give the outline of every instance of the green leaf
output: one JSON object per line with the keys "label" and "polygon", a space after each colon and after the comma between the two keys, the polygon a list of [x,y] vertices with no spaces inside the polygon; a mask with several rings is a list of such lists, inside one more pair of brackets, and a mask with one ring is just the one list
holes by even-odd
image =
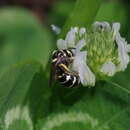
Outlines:
{"label": "green leaf", "polygon": [[[8,70],[8,71],[4,73],[2,77],[0,77],[0,126],[3,128],[11,130],[33,130],[34,125],[33,121],[34,122],[33,118],[36,113],[40,110],[39,105],[41,106],[39,100],[39,98],[41,102],[41,96],[43,100],[43,103],[46,103],[46,107],[48,102],[44,102],[47,97],[48,97],[47,94],[49,94],[49,91],[45,92],[46,89],[47,91],[47,82],[45,76],[43,76],[44,72],[42,70],[42,65],[36,62],[27,62],[27,63],[15,65]],[[42,106],[41,109],[44,110]],[[34,112],[35,109],[35,114]]]}
{"label": "green leaf", "polygon": [[[111,23],[116,22],[120,22],[121,24],[121,28],[123,31],[126,30],[128,25],[127,24],[127,14],[125,6],[121,3],[120,2],[112,1],[107,1],[109,2],[104,2],[102,3],[100,8],[95,19],[97,21],[107,21]],[[118,11],[118,16],[117,14]]]}
{"label": "green leaf", "polygon": [[[57,130],[73,129],[78,130],[90,129],[88,130],[126,130],[130,128],[130,123],[129,125],[130,119],[130,94],[127,93],[121,89],[108,83],[99,81],[94,88],[84,88],[84,87],[69,89],[63,88],[59,86],[55,87],[52,92],[51,100],[51,104],[52,112],[51,111],[49,116],[45,119],[44,118],[40,120],[38,125],[40,129],[37,130],[45,129],[50,130],[52,129]],[[112,82],[114,82],[127,89],[130,90],[130,83],[129,79],[130,71],[130,67],[129,65],[127,69],[125,72],[119,73],[112,79]]]}
{"label": "green leaf", "polygon": [[[86,129],[93,130],[126,130],[130,128],[130,123],[129,125],[130,119],[130,104],[126,102],[120,98],[116,95],[112,95],[112,88],[110,93],[101,88],[104,86],[97,85],[95,88],[88,89],[86,88],[81,88],[72,91],[76,91],[68,97],[67,94],[63,93],[59,96],[57,96],[59,100],[59,102],[57,99],[57,103],[54,99],[55,102],[52,107],[53,109],[53,113],[49,115],[47,119],[42,120],[40,124],[39,124],[41,129],[49,130],[53,129],[54,130],[62,130],[69,129],[82,130]],[[103,87],[108,87],[105,89],[110,89],[109,87],[105,86]]]}
{"label": "green leaf", "polygon": [[2,72],[8,67],[11,65],[21,61],[30,59],[39,61],[40,62],[44,65],[42,66],[45,67],[48,61],[49,56],[53,45],[53,41],[51,33],[49,32],[47,28],[40,23],[30,12],[24,9],[14,8],[3,8],[5,9],[0,9],[0,41],[1,45],[0,50],[0,72]]}
{"label": "green leaf", "polygon": [[71,27],[76,26],[78,26],[89,27],[92,23],[93,22],[99,8],[102,0],[77,0],[77,2],[76,2],[74,10],[71,12],[70,13],[69,19],[67,21],[64,27],[63,28],[61,36],[64,37],[64,36],[68,31]]}
{"label": "green leaf", "polygon": [[130,73],[130,65],[128,65],[128,68],[123,72],[118,73],[109,81],[111,82],[107,81],[109,82],[105,84],[105,87],[103,87],[104,90],[110,93],[111,93],[111,95],[119,98],[123,101],[127,103],[130,103],[129,100],[130,102],[130,83],[129,79]]}
{"label": "green leaf", "polygon": [[71,0],[67,1],[69,0],[64,0],[60,1],[56,1],[54,5],[51,10],[53,10],[49,13],[48,17],[49,15],[49,20],[51,25],[52,23],[61,27],[65,24],[64,23],[68,17],[68,15],[70,12],[70,10],[71,12],[74,4],[75,4],[75,0],[73,1],[74,0],[70,1]]}

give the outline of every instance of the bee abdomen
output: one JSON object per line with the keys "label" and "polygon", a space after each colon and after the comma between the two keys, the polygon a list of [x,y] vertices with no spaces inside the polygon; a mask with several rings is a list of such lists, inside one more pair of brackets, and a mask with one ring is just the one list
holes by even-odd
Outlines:
{"label": "bee abdomen", "polygon": [[79,77],[77,75],[73,75],[65,73],[64,73],[60,76],[58,76],[58,79],[61,84],[65,87],[71,88],[74,87],[79,84]]}

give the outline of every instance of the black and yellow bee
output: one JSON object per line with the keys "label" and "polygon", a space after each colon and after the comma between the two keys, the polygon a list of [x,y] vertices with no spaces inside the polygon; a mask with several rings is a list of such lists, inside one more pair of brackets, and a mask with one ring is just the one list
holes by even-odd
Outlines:
{"label": "black and yellow bee", "polygon": [[52,63],[51,68],[52,66],[51,75],[51,80],[57,80],[65,87],[73,87],[77,86],[80,82],[79,76],[78,73],[75,72],[70,70],[69,68],[73,62],[74,56],[74,55],[71,49],[65,49],[63,50],[57,50],[53,51],[52,56]]}
{"label": "black and yellow bee", "polygon": [[73,61],[74,55],[72,51],[70,50],[65,49],[63,50],[57,50],[53,51],[52,56],[52,65],[53,63],[56,67],[57,66],[62,63],[66,65],[68,67]]}

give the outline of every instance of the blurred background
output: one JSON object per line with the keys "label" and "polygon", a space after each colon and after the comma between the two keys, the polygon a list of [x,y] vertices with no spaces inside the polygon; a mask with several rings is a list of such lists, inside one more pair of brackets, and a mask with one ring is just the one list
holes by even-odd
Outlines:
{"label": "blurred background", "polygon": [[[49,25],[53,23],[53,24],[57,24],[60,26],[64,25],[64,23],[66,19],[72,10],[74,6],[76,0],[38,0],[0,0],[0,8],[4,8],[6,7],[11,8],[9,7],[16,8],[23,8],[28,10],[32,12],[32,13],[41,23],[45,23]],[[96,19],[99,20],[106,20],[111,22],[116,21],[117,21],[121,22],[125,30],[125,26],[129,23],[129,19],[130,13],[129,15],[130,8],[129,10],[130,2],[129,0],[103,0],[103,3]]]}
{"label": "blurred background", "polygon": [[[27,9],[33,13],[37,18],[37,19],[43,23],[48,22],[53,19],[53,21],[51,22],[58,21],[59,19],[61,20],[61,18],[64,19],[73,6],[73,5],[75,1],[76,0],[70,0],[72,1],[66,0],[1,0],[0,2],[0,6],[1,8],[8,7],[18,7]],[[55,18],[54,18],[55,16],[59,16]],[[63,22],[59,22],[61,23]]]}
{"label": "blurred background", "polygon": [[[73,8],[76,0],[0,0],[0,62],[0,72],[10,65],[20,61],[23,60],[30,59],[34,59],[38,60],[43,63],[43,66],[45,66],[47,62],[49,56],[50,48],[53,48],[55,45],[56,36],[51,30],[50,24],[54,24],[62,28]],[[99,10],[95,19],[96,20],[100,21],[119,22],[121,23],[122,35],[130,42],[130,1],[128,0],[103,0],[103,2]],[[43,52],[44,49],[44,54]]]}

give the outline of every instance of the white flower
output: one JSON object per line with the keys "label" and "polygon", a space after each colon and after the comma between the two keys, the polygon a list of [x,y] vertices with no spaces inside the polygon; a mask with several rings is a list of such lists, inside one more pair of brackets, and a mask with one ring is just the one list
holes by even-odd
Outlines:
{"label": "white flower", "polygon": [[66,40],[60,39],[57,41],[57,45],[58,49],[63,49],[74,48],[73,51],[75,56],[74,59],[72,66],[72,70],[78,72],[80,79],[81,82],[83,86],[94,86],[95,84],[95,76],[87,65],[86,63],[87,59],[87,51],[81,51],[82,48],[86,45],[86,41],[82,38],[77,40],[77,36],[78,34],[80,38],[81,37],[85,34],[86,34],[86,29],[84,28],[73,27],[75,28],[71,28],[71,29],[67,34],[65,39]]}
{"label": "white flower", "polygon": [[79,53],[82,48],[86,45],[86,41],[83,39],[84,40],[80,40],[75,47],[75,53]]}
{"label": "white flower", "polygon": [[71,30],[67,33],[66,38],[65,40],[68,45],[68,47],[73,48],[75,47],[76,41],[76,33],[78,33],[78,29],[79,31],[78,27],[73,27],[75,28],[71,28]]}
{"label": "white flower", "polygon": [[119,33],[117,33],[116,38],[116,42],[118,46],[118,50],[120,65],[119,63],[118,70],[121,71],[121,70],[124,71],[126,69],[129,62],[130,61],[129,56],[127,52],[127,46],[125,45],[127,45],[126,41],[122,38],[121,37]]}
{"label": "white flower", "polygon": [[[130,44],[128,44],[125,46],[126,52],[128,52],[129,54],[130,50]],[[125,43],[126,43],[126,42],[125,41]]]}
{"label": "white flower", "polygon": [[76,33],[78,33],[78,27],[73,27],[75,28],[71,28],[71,29],[67,34],[65,40],[61,39],[60,38],[57,42],[57,45],[58,49],[65,49],[70,48],[74,48],[76,43]]}
{"label": "white flower", "polygon": [[[86,28],[82,27],[83,28],[73,27],[75,28],[71,28],[69,32],[67,34],[65,40],[61,39],[60,38],[57,42],[57,45],[58,49],[62,49],[73,48],[77,48],[74,46],[76,46],[78,42],[77,39],[77,35],[79,35],[81,37],[86,34]],[[80,38],[79,40],[81,40]],[[83,41],[83,38],[82,39]]]}
{"label": "white flower", "polygon": [[111,32],[111,28],[109,23],[107,22],[96,22],[93,24],[93,28],[95,32],[96,31],[100,29],[100,30],[104,30],[109,32],[110,30]]}
{"label": "white flower", "polygon": [[[113,44],[117,43],[115,44],[117,44],[118,54],[117,60],[120,62],[119,65],[115,65],[114,63],[108,64],[107,62],[102,65],[101,72],[107,73],[106,74],[111,76],[115,74],[113,73],[120,71],[124,71],[127,67],[128,63],[130,62],[130,58],[128,54],[130,51],[130,44],[127,44],[127,43],[124,38],[122,38],[119,31],[120,29],[120,23],[113,23],[112,28],[111,27],[109,23],[105,22],[95,22],[93,25],[94,30],[97,31],[100,29],[101,30],[106,31],[113,34],[112,38],[113,40]],[[113,68],[113,71],[111,70],[113,72],[108,73],[108,72],[110,69],[111,68]],[[108,67],[108,71],[107,69]]]}
{"label": "white flower", "polygon": [[67,49],[68,48],[67,43],[65,40],[61,39],[60,39],[58,40],[57,41],[57,45],[58,49]]}
{"label": "white flower", "polygon": [[77,47],[75,51],[75,56],[72,68],[73,70],[78,72],[79,74],[81,83],[85,86],[94,86],[95,84],[95,76],[87,65],[86,63],[88,62],[86,62],[87,56],[87,51],[80,51],[80,48],[81,50],[84,45],[85,45],[83,41],[85,40],[81,40],[77,45]]}
{"label": "white flower", "polygon": [[53,31],[57,34],[60,34],[61,30],[59,27],[53,24],[52,23],[51,27]]}
{"label": "white flower", "polygon": [[114,37],[118,34],[116,33],[119,33],[120,27],[120,23],[113,23],[112,29],[113,33],[113,37]]}
{"label": "white flower", "polygon": [[116,68],[115,64],[110,61],[105,63],[102,65],[102,66],[100,71],[104,74],[108,76],[113,76],[116,72]]}
{"label": "white flower", "polygon": [[80,37],[84,35],[85,35],[86,31],[86,28],[82,27],[81,29],[80,27],[79,33]]}
{"label": "white flower", "polygon": [[127,67],[128,64],[130,60],[128,53],[129,51],[130,53],[130,45],[128,45],[124,38],[122,38],[119,32],[120,26],[120,24],[118,23],[114,23],[113,26],[113,32],[115,37],[116,43],[118,46],[118,55],[119,57],[118,58],[120,62],[120,63],[117,67],[117,71],[124,71]]}
{"label": "white flower", "polygon": [[[75,71],[79,74],[80,80],[83,86],[94,86],[96,78],[95,75],[100,77],[101,76],[113,76],[116,72],[123,71],[127,68],[128,63],[130,62],[130,58],[128,54],[130,51],[130,44],[127,44],[127,43],[124,38],[122,38],[119,31],[120,29],[120,24],[118,23],[113,23],[112,28],[108,22],[95,22],[93,25],[93,30],[87,33],[85,28],[81,28],[75,27],[70,29],[70,30],[67,34],[65,40],[61,39],[57,40],[57,45],[58,49],[65,49],[74,48],[72,50],[74,54],[74,60],[70,69],[73,71]],[[92,68],[93,72],[92,72],[90,68]],[[88,63],[89,61],[89,65],[88,67]],[[117,46],[114,45],[117,44]],[[85,49],[87,50],[82,50]]]}

